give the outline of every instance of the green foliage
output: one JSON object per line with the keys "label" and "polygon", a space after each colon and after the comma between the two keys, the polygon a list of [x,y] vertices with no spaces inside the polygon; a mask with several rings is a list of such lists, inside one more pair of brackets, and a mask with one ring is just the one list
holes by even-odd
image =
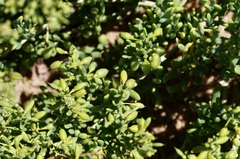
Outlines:
{"label": "green foliage", "polygon": [[[212,64],[216,62],[216,68],[220,70],[221,79],[227,80],[239,74],[238,67],[238,62],[239,50],[237,42],[239,38],[239,34],[237,34],[235,29],[239,27],[238,11],[234,8],[238,7],[238,3],[229,2],[221,5],[217,4],[212,0],[210,4],[207,2],[203,3],[205,10],[201,11],[200,9],[192,11],[186,11],[183,6],[176,5],[176,2],[169,2],[165,1],[159,2],[158,6],[147,9],[145,14],[141,18],[137,18],[135,24],[129,24],[132,33],[121,33],[121,38],[120,42],[125,48],[119,48],[122,53],[122,58],[116,68],[117,69],[128,69],[134,76],[145,75],[149,74],[151,71],[154,75],[154,83],[165,83],[168,87],[168,92],[172,94],[181,90],[186,92],[189,83],[196,85],[200,85],[204,75],[209,72]],[[229,21],[227,22],[222,21],[223,16],[228,10],[237,14]],[[227,31],[231,34],[230,38],[221,37],[219,27],[220,25],[225,26]],[[173,80],[177,78],[182,78],[181,82],[173,85],[167,85]],[[171,70],[162,70],[167,67],[171,67]],[[179,54],[183,57],[181,59],[177,58]]]}
{"label": "green foliage", "polygon": [[[215,76],[216,82],[211,85],[212,93],[211,101],[205,102],[198,102],[187,96],[184,100],[197,113],[198,118],[192,122],[182,149],[175,147],[176,153],[183,158],[210,158],[238,158],[240,153],[239,103],[237,85],[233,90],[233,97],[229,98],[228,91],[231,82],[239,84],[240,66],[239,53],[240,3],[236,0],[227,0],[221,3],[214,0],[200,0],[198,5],[191,8],[187,7],[190,2],[177,0],[169,1],[157,0],[156,2],[135,0],[106,1],[98,0],[75,1],[65,0],[34,0],[30,1],[22,0],[0,0],[0,94],[0,157],[5,158],[76,158],[144,158],[151,157],[158,151],[153,147],[160,147],[164,144],[155,142],[155,136],[147,129],[153,119],[149,116],[144,119],[142,109],[153,106],[164,106],[162,100],[171,95],[188,94],[189,96],[196,87],[204,85],[203,81],[209,76]],[[14,85],[20,81],[39,58],[48,62],[51,71],[55,71],[60,74],[41,88],[41,93],[35,95],[22,103],[16,103]],[[106,34],[115,24],[119,26],[120,36],[112,46]],[[128,21],[129,31],[120,25]],[[232,13],[228,20],[223,20],[228,13]],[[225,33],[220,30],[223,26]]]}
{"label": "green foliage", "polygon": [[[196,122],[193,123],[194,128],[189,130],[190,135],[196,137],[192,142],[198,143],[199,145],[192,148],[191,152],[188,152],[188,156],[199,156],[206,156],[209,158],[228,158],[230,159],[238,157],[239,153],[239,109],[240,107],[238,106],[234,108],[221,104],[222,105],[215,103],[211,104],[205,104],[201,105],[201,108],[195,107],[199,113],[199,117]],[[203,159],[207,157],[202,157]]]}
{"label": "green foliage", "polygon": [[[184,152],[176,148],[176,152],[183,158],[212,158],[238,158],[239,152],[237,145],[239,138],[236,132],[239,125],[237,114],[239,100],[235,98],[229,99],[226,95],[227,92],[222,90],[229,84],[230,80],[238,79],[239,71],[239,45],[237,41],[239,40],[239,28],[240,24],[239,17],[239,11],[240,7],[238,1],[227,1],[217,4],[215,0],[209,1],[200,1],[201,7],[187,10],[181,5],[185,5],[180,1],[158,1],[156,6],[147,9],[145,14],[141,18],[136,18],[136,24],[129,23],[130,33],[121,33],[120,44],[124,47],[116,47],[123,53],[119,63],[114,67],[118,70],[126,69],[133,78],[143,77],[140,80],[148,82],[151,79],[150,87],[155,98],[155,105],[159,104],[157,89],[160,86],[166,86],[169,94],[174,94],[180,92],[188,92],[193,86],[201,86],[204,78],[206,74],[216,76],[212,73],[218,72],[217,77],[222,82],[227,84],[226,86],[216,85],[213,94],[212,101],[208,104],[204,103],[199,105],[194,102],[190,102],[190,106],[197,112],[199,117],[196,122],[192,122],[192,127],[189,131],[189,137],[185,140],[193,150]],[[219,134],[223,128],[231,129],[230,133],[224,136]],[[235,14],[227,21],[223,21],[223,17],[229,12]],[[218,27],[223,26],[230,36],[223,35]],[[226,102],[234,103],[228,106]]]}
{"label": "green foliage", "polygon": [[[97,63],[89,56],[82,58],[80,56],[81,52],[72,45],[69,51],[69,59],[63,63],[58,63],[54,62],[51,66],[53,68],[58,68],[63,71],[65,76],[50,83],[50,86],[56,90],[55,92],[48,92],[46,88],[41,87],[45,93],[26,103],[24,108],[18,105],[2,100],[1,125],[2,146],[1,151],[1,156],[8,158],[12,156],[15,158],[43,158],[51,156],[64,156],[68,158],[77,158],[87,156],[96,157],[102,156],[108,158],[114,158],[122,156],[136,157],[134,156],[151,157],[155,152],[152,141],[156,138],[146,130],[150,123],[150,118],[146,119],[135,119],[138,115],[138,110],[144,108],[143,104],[139,102],[140,98],[137,92],[132,89],[135,87],[135,81],[128,78],[126,72],[121,72],[121,78],[112,81],[107,79],[108,70],[104,68],[97,69]],[[127,142],[131,143],[126,145]]]}

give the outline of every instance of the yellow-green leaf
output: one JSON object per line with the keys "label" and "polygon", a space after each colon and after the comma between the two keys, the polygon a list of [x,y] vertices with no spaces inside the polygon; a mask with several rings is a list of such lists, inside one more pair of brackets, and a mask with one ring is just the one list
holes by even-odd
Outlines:
{"label": "yellow-green leaf", "polygon": [[61,141],[66,142],[67,138],[67,134],[65,130],[64,129],[60,129],[59,132],[59,136],[61,140]]}

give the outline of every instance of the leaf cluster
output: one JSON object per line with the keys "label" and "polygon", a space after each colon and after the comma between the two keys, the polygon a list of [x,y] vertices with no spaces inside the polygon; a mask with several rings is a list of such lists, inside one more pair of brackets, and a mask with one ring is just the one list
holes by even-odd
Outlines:
{"label": "leaf cluster", "polygon": [[[141,111],[146,105],[161,106],[166,95],[190,94],[192,89],[203,86],[203,80],[208,76],[214,76],[217,82],[212,85],[213,92],[211,101],[198,103],[187,99],[191,108],[197,113],[198,117],[191,125],[186,140],[187,146],[181,150],[176,147],[176,152],[183,158],[239,158],[239,101],[236,94],[233,99],[228,98],[226,90],[232,81],[238,83],[240,72],[239,51],[240,5],[237,0],[227,0],[221,3],[214,0],[200,0],[197,7],[187,8],[187,1],[174,0],[170,1],[158,0],[154,2],[148,1],[141,3],[137,0],[126,0],[116,1],[106,0],[66,1],[54,0],[29,1],[23,0],[0,0],[0,55],[1,59],[0,72],[1,92],[0,107],[0,156],[4,158],[115,158],[141,158],[152,157],[157,151],[153,148],[164,146],[160,143],[154,143],[155,137],[147,129],[152,119],[140,117]],[[34,96],[24,104],[17,104],[14,100],[12,89],[38,58],[49,60],[49,66],[52,71],[59,71],[61,76],[48,83],[49,87],[41,86],[42,93]],[[112,25],[128,18],[131,15],[135,15],[134,20],[129,22],[129,31],[120,32],[120,37],[112,48],[105,34]],[[136,14],[142,4],[145,12],[140,16]],[[232,14],[228,21],[224,20],[228,12]],[[219,28],[224,27],[224,33]],[[147,6],[146,2],[154,5]],[[235,87],[233,95],[237,92]],[[166,87],[166,92],[161,93]]]}

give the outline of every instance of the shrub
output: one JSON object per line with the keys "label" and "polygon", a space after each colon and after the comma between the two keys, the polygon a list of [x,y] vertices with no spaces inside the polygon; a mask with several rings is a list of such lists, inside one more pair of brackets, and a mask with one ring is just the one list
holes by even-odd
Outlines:
{"label": "shrub", "polygon": [[[26,73],[25,69],[29,69],[37,58],[42,57],[47,60],[52,57],[56,57],[55,61],[49,67],[54,70],[58,69],[62,75],[48,85],[53,89],[48,89],[48,87],[41,86],[42,93],[32,97],[31,99],[20,105],[14,101],[14,97],[10,98],[8,94],[3,95],[0,102],[1,108],[1,139],[0,156],[4,158],[111,158],[137,158],[150,157],[157,151],[152,147],[157,146],[163,146],[159,143],[153,143],[154,135],[146,130],[152,119],[137,118],[139,110],[145,107],[140,101],[140,96],[134,89],[137,85],[135,80],[129,78],[127,72],[122,70],[119,78],[113,78],[107,77],[109,72],[108,68],[103,68],[96,62],[105,46],[108,42],[105,35],[100,35],[98,47],[83,46],[79,47],[74,46],[74,34],[81,34],[76,36],[82,40],[86,40],[101,33],[101,24],[107,21],[109,15],[116,14],[120,17],[124,15],[126,11],[136,6],[136,1],[132,7],[126,7],[134,2],[126,1],[120,3],[126,10],[122,13],[115,13],[110,10],[110,13],[105,13],[105,8],[115,4],[111,2],[105,3],[102,1],[70,2],[56,1],[33,1],[29,2],[24,1],[6,1],[1,3],[1,31],[0,35],[1,39],[2,68],[2,82],[8,78],[9,81],[18,80],[22,78],[21,73]],[[65,60],[57,60],[56,54],[62,55]],[[10,58],[14,60],[9,61]]]}
{"label": "shrub", "polygon": [[[153,147],[160,147],[164,145],[154,141],[156,137],[147,129],[154,115],[143,114],[147,107],[165,107],[164,100],[169,95],[177,96],[181,93],[182,100],[197,113],[197,119],[191,123],[191,127],[186,133],[186,139],[181,148],[175,148],[177,154],[184,158],[237,158],[239,154],[239,104],[237,86],[240,72],[239,51],[240,6],[237,0],[229,0],[222,2],[214,0],[202,0],[198,3],[177,0],[171,1],[148,1],[142,2],[133,0],[111,1],[92,0],[82,1],[35,0],[30,2],[23,0],[0,1],[0,53],[1,57],[0,70],[0,79],[2,83],[0,104],[1,108],[0,115],[0,155],[4,158],[130,158],[142,158],[151,157],[158,151]],[[26,77],[28,71],[39,58],[47,62],[52,72],[59,72],[57,76],[41,85],[41,93],[34,94],[28,99],[18,103],[15,99],[14,85],[20,80]],[[213,75],[214,81],[211,87],[213,93],[208,96],[208,100],[201,98],[200,102],[192,98],[191,94],[195,88],[205,86],[204,80]],[[113,23],[118,25],[121,31],[119,39],[113,44],[109,44],[109,40],[106,35]],[[129,21],[128,29],[121,27],[120,22]],[[228,92],[233,87],[233,93]],[[160,92],[166,88],[164,93]]]}
{"label": "shrub", "polygon": [[146,130],[150,123],[151,119],[136,119],[139,110],[145,106],[141,103],[136,101],[140,100],[139,94],[132,89],[136,86],[135,80],[128,78],[126,71],[122,71],[119,79],[113,79],[113,81],[107,79],[108,70],[104,68],[97,69],[97,64],[90,55],[83,58],[80,57],[81,52],[72,45],[69,51],[69,58],[65,62],[59,61],[55,61],[50,68],[60,68],[63,72],[65,76],[50,83],[50,86],[57,91],[49,92],[46,87],[42,87],[43,94],[35,97],[26,103],[23,108],[17,104],[13,104],[2,99],[0,104],[2,107],[1,115],[2,119],[1,126],[2,129],[1,134],[3,148],[1,148],[1,156],[7,158],[13,157],[18,158],[44,158],[52,156],[67,158],[76,158],[83,157],[98,158],[103,156],[107,158],[116,158],[122,156],[129,156],[137,158],[151,156],[155,153],[153,146],[157,144],[151,142],[156,138]]}

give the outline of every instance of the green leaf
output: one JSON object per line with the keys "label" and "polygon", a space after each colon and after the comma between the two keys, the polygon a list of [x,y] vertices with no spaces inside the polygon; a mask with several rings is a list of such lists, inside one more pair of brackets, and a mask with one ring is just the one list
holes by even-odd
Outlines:
{"label": "green leaf", "polygon": [[226,143],[228,141],[229,137],[228,136],[224,136],[219,138],[213,143],[217,144],[221,144],[219,145]]}
{"label": "green leaf", "polygon": [[198,155],[197,159],[206,159],[207,155],[209,151],[203,151]]}
{"label": "green leaf", "polygon": [[59,84],[60,88],[64,91],[69,91],[69,88],[67,84],[66,80],[65,80],[61,78],[60,77]]}
{"label": "green leaf", "polygon": [[40,119],[47,114],[46,113],[45,111],[40,111],[36,113],[33,118]]}
{"label": "green leaf", "polygon": [[80,155],[81,155],[83,150],[83,146],[80,144],[76,144],[75,149],[75,159],[79,159]]}
{"label": "green leaf", "polygon": [[141,118],[138,123],[138,127],[139,131],[145,131],[144,127],[145,121],[145,119],[143,118]]}
{"label": "green leaf", "polygon": [[10,107],[11,105],[9,102],[1,100],[0,102],[0,106],[6,107]]}
{"label": "green leaf", "polygon": [[85,139],[89,138],[89,135],[85,133],[81,133],[77,136],[80,137],[81,139]]}
{"label": "green leaf", "polygon": [[162,143],[153,143],[153,147],[163,147],[165,145]]}
{"label": "green leaf", "polygon": [[49,83],[49,85],[53,88],[57,90],[60,88],[59,85],[54,84],[56,83]]}
{"label": "green leaf", "polygon": [[83,120],[90,120],[91,119],[87,113],[83,112],[76,112],[78,111],[74,112],[79,115],[79,117]]}
{"label": "green leaf", "polygon": [[186,155],[179,149],[175,147],[174,148],[175,150],[180,157],[182,157],[182,159],[187,159]]}
{"label": "green leaf", "polygon": [[62,54],[67,54],[69,53],[61,48],[57,47],[56,50],[57,53]]}
{"label": "green leaf", "polygon": [[89,73],[93,72],[96,68],[97,67],[97,63],[96,62],[92,62],[89,66]]}
{"label": "green leaf", "polygon": [[150,63],[152,68],[155,69],[157,69],[161,62],[160,56],[158,54],[154,53],[153,55],[152,53],[152,59]]}
{"label": "green leaf", "polygon": [[121,81],[123,85],[124,85],[128,78],[127,72],[124,70],[122,72],[121,70],[120,77]]}
{"label": "green leaf", "polygon": [[139,153],[137,150],[133,150],[131,153],[133,154],[134,158],[135,159],[144,159]]}
{"label": "green leaf", "polygon": [[27,101],[24,107],[24,114],[23,112],[24,115],[32,109],[35,103],[35,101],[33,100],[29,100],[31,101]]}
{"label": "green leaf", "polygon": [[191,153],[202,153],[200,152],[208,150],[210,149],[204,146],[198,146],[194,147],[191,151]]}
{"label": "green leaf", "polygon": [[133,112],[127,116],[126,121],[132,121],[133,120],[137,117],[138,113],[139,112],[135,111]]}
{"label": "green leaf", "polygon": [[149,62],[148,61],[144,61],[141,66],[141,68],[144,74],[147,75],[151,72],[151,66]]}
{"label": "green leaf", "polygon": [[103,34],[99,36],[98,39],[98,40],[101,44],[106,45],[109,43],[108,39],[106,35]]}
{"label": "green leaf", "polygon": [[180,50],[184,50],[185,46],[182,44],[180,43],[177,45]]}
{"label": "green leaf", "polygon": [[214,103],[220,100],[222,87],[219,83],[217,86],[215,86],[212,97],[211,102]]}
{"label": "green leaf", "polygon": [[112,122],[116,119],[115,118],[110,112],[108,115],[108,119],[107,117],[108,121]]}
{"label": "green leaf", "polygon": [[156,28],[158,29],[154,30],[154,34],[152,35],[157,36],[158,36],[162,35],[163,31],[162,32],[162,28]]}
{"label": "green leaf", "polygon": [[107,75],[109,71],[107,69],[103,68],[102,69],[98,69],[95,74],[98,78],[105,78]]}
{"label": "green leaf", "polygon": [[151,122],[151,118],[149,116],[145,121],[143,128],[144,129],[146,130],[148,126],[149,126]]}
{"label": "green leaf", "polygon": [[64,129],[60,129],[59,132],[59,136],[61,140],[61,141],[66,142],[67,138],[67,134],[65,130]]}
{"label": "green leaf", "polygon": [[144,104],[140,103],[131,103],[130,106],[137,107],[135,108],[141,109],[145,107]]}
{"label": "green leaf", "polygon": [[135,38],[129,33],[127,32],[121,32],[120,35],[121,37],[127,40],[131,40]]}
{"label": "green leaf", "polygon": [[16,72],[12,72],[10,75],[11,80],[21,80],[22,79],[22,75],[20,73]]}
{"label": "green leaf", "polygon": [[86,57],[82,59],[81,62],[81,63],[85,65],[89,65],[93,58],[91,57]]}
{"label": "green leaf", "polygon": [[135,133],[139,132],[138,125],[133,125],[130,127],[129,128],[130,131]]}
{"label": "green leaf", "polygon": [[122,96],[122,100],[125,101],[130,97],[130,91],[128,90],[124,90]]}
{"label": "green leaf", "polygon": [[234,69],[234,72],[239,75],[240,75],[240,65],[236,65]]}
{"label": "green leaf", "polygon": [[131,89],[135,87],[137,84],[135,80],[134,79],[130,79],[128,80],[127,80],[126,84],[127,88]]}
{"label": "green leaf", "polygon": [[64,61],[57,61],[53,62],[50,66],[51,69],[56,69],[60,67],[63,62]]}
{"label": "green leaf", "polygon": [[134,99],[138,101],[141,99],[140,95],[135,91],[134,90],[130,90],[130,96]]}
{"label": "green leaf", "polygon": [[132,71],[136,71],[139,67],[140,66],[138,61],[134,60],[136,61],[132,61],[130,64],[131,69]]}

